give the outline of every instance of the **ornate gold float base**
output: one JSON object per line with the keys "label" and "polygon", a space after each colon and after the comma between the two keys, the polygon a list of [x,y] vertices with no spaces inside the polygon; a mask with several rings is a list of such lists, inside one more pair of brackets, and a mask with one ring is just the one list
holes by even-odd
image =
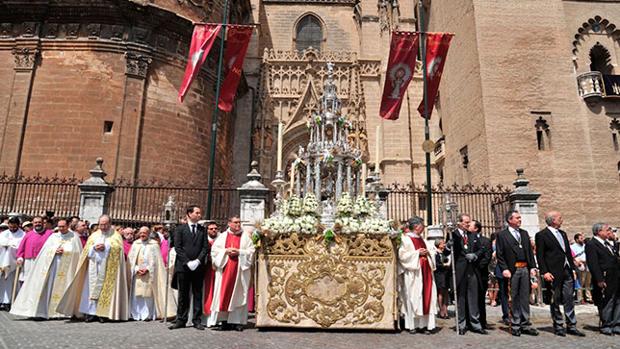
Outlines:
{"label": "ornate gold float base", "polygon": [[342,235],[327,246],[320,236],[304,235],[292,233],[264,239],[262,248],[258,256],[257,285],[257,327],[283,327],[349,329],[394,329],[397,317],[396,300],[396,261],[393,243],[387,235]]}

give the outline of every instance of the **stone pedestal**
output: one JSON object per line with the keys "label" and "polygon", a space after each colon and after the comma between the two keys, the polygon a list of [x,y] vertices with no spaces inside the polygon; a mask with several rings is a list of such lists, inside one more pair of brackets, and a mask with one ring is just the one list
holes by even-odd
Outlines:
{"label": "stone pedestal", "polygon": [[266,200],[270,190],[260,182],[262,177],[257,170],[258,166],[258,162],[254,161],[251,164],[251,171],[247,174],[248,181],[237,189],[240,196],[240,217],[243,230],[252,230],[255,224],[264,220],[266,209]]}
{"label": "stone pedestal", "polygon": [[524,176],[524,169],[516,169],[517,178],[514,182],[515,189],[509,196],[512,209],[517,210],[521,214],[522,220],[521,228],[527,230],[532,240],[540,230],[537,201],[541,194],[531,190],[528,186],[529,182]]}
{"label": "stone pedestal", "polygon": [[96,223],[101,215],[108,213],[109,203],[109,194],[113,192],[114,188],[104,180],[106,173],[102,168],[103,160],[102,158],[97,158],[95,167],[90,171],[91,177],[79,185],[80,193],[80,206],[79,215],[82,220],[87,220],[92,223]]}

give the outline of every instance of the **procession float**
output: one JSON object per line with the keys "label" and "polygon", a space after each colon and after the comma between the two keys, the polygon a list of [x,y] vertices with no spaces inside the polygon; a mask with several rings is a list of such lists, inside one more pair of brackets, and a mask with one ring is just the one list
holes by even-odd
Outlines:
{"label": "procession float", "polygon": [[333,65],[329,63],[318,113],[311,116],[307,123],[309,141],[306,147],[300,147],[290,170],[289,181],[285,181],[281,168],[282,131],[280,126],[278,138],[278,173],[273,183],[278,189],[275,212],[257,226],[252,237],[258,250],[256,281],[257,297],[256,326],[336,329],[394,329],[398,317],[397,300],[397,250],[400,234],[385,216],[385,208],[372,181],[366,178],[367,166],[362,160],[362,151],[354,147],[347,139],[352,125],[341,112],[341,105],[333,79]]}

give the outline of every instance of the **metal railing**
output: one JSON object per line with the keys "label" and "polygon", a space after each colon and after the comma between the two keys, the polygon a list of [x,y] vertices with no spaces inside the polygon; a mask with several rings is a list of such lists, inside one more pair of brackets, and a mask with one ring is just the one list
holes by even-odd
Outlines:
{"label": "metal railing", "polygon": [[[445,195],[449,193],[452,200],[457,203],[459,212],[471,214],[472,219],[480,221],[483,227],[483,233],[487,235],[501,228],[503,216],[509,209],[508,194],[512,191],[508,188],[503,186],[491,187],[487,185],[476,187],[469,185],[461,186],[456,185],[449,187],[440,186],[433,189],[431,197],[433,210],[433,222],[439,225],[442,221],[442,208]],[[425,189],[420,187],[413,188],[409,185],[403,186],[396,183],[388,187],[390,191],[387,202],[388,218],[398,221],[404,221],[413,216],[420,216],[426,220],[428,215],[427,208],[427,193]]]}
{"label": "metal railing", "polygon": [[31,177],[20,176],[16,177],[3,174],[0,177],[0,214],[6,215],[13,212],[17,212],[27,216],[41,215],[48,211],[53,211],[56,216],[67,217],[73,216],[79,214],[79,206],[80,194],[78,184],[82,182],[82,179],[75,177],[60,178],[56,176],[48,177],[35,176]]}

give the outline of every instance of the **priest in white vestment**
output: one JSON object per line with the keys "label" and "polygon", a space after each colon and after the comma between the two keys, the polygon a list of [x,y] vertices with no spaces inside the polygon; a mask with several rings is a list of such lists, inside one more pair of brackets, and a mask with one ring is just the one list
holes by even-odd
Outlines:
{"label": "priest in white vestment", "polygon": [[211,312],[208,317],[207,326],[212,327],[219,325],[218,329],[234,329],[241,332],[247,323],[248,313],[248,291],[251,280],[251,270],[253,265],[255,250],[250,233],[242,231],[239,217],[230,217],[228,224],[228,229],[217,237],[212,247],[211,257],[215,274]]}
{"label": "priest in white vestment", "polygon": [[57,222],[58,232],[51,235],[46,241],[34,262],[31,273],[27,276],[11,310],[12,314],[21,316],[46,319],[62,317],[63,315],[56,312],[56,308],[61,298],[64,294],[77,268],[82,248],[81,240],[78,234],[69,230],[66,220],[62,219]]}
{"label": "priest in white vestment", "polygon": [[102,322],[106,320],[127,320],[129,316],[128,287],[127,269],[123,249],[123,240],[120,234],[111,227],[109,216],[104,215],[99,218],[98,225],[99,229],[90,235],[80,257],[79,265],[75,275],[70,285],[59,304],[57,311],[65,315],[76,316],[86,315],[86,322],[98,320]]}
{"label": "priest in white vestment", "polygon": [[20,222],[18,217],[11,217],[8,222],[8,229],[7,229],[0,233],[0,310],[9,310],[11,305],[11,299],[15,282],[17,262],[17,250],[25,234],[19,227]]}
{"label": "priest in white vestment", "polygon": [[168,312],[164,312],[166,292],[166,272],[161,253],[160,245],[154,237],[158,237],[156,232],[152,237],[149,227],[144,226],[139,229],[138,234],[138,240],[133,243],[128,255],[128,260],[131,276],[130,306],[131,316],[134,320],[145,321],[149,321],[165,317],[173,317],[176,313],[176,308],[170,292],[168,293],[169,301],[167,302]]}
{"label": "priest in white vestment", "polygon": [[434,334],[436,325],[435,318],[437,311],[437,295],[433,272],[436,268],[435,263],[436,250],[433,243],[424,240],[422,236],[424,229],[423,219],[419,217],[412,217],[408,222],[407,232],[403,234],[398,252],[399,296],[401,303],[401,314],[404,318],[405,328],[412,334],[429,331]]}

